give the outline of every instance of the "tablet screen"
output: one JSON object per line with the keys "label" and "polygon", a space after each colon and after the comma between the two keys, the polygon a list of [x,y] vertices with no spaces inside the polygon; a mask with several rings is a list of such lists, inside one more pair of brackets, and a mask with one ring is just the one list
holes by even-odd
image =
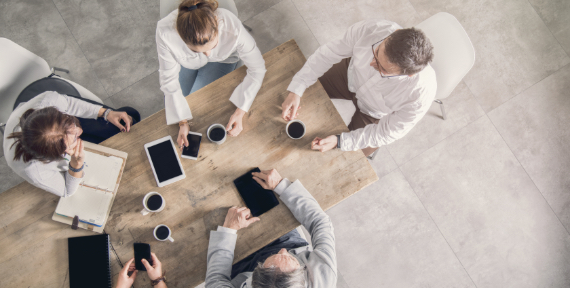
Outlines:
{"label": "tablet screen", "polygon": [[155,172],[159,182],[164,182],[175,177],[182,175],[182,173],[177,157],[170,140],[167,140],[162,142],[149,147],[148,146],[148,151],[154,167]]}
{"label": "tablet screen", "polygon": [[235,180],[234,183],[237,189],[253,216],[256,217],[268,211],[277,206],[279,202],[274,194],[272,190],[265,189],[253,179],[252,172],[260,172],[260,168],[255,168]]}

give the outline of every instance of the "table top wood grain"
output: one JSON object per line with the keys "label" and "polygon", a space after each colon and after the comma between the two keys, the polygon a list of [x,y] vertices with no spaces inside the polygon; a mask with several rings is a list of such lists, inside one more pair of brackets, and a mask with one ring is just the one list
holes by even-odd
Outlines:
{"label": "table top wood grain", "polygon": [[[209,142],[205,136],[207,126],[216,123],[226,125],[235,107],[228,99],[235,88],[244,79],[246,67],[240,68],[187,97],[193,116],[191,131],[204,133],[198,160],[180,159],[187,176],[184,180],[158,188],[143,145],[159,138],[170,135],[176,140],[178,125],[166,125],[164,110],[157,112],[131,128],[131,132],[119,134],[100,144],[128,153],[126,167],[105,230],[109,234],[116,253],[123,264],[133,256],[133,242],[149,243],[161,261],[172,287],[194,287],[205,280],[206,258],[210,231],[223,224],[228,207],[245,205],[233,183],[234,179],[255,167],[262,169],[276,168],[282,176],[293,181],[299,179],[325,211],[378,179],[376,174],[361,151],[345,152],[334,150],[324,153],[310,150],[310,141],[317,136],[326,136],[349,131],[319,82],[307,89],[302,99],[299,119],[307,126],[306,136],[299,140],[290,139],[285,132],[286,121],[281,118],[281,104],[289,92],[285,90],[295,73],[300,70],[306,60],[293,39],[264,54],[267,72],[262,86],[251,108],[244,117],[244,129],[238,137],[230,137],[221,145]],[[85,230],[71,230],[70,226],[50,220],[59,198],[27,183],[22,183],[0,195],[0,256],[0,287],[69,287],[67,238],[95,234]],[[281,204],[263,215],[260,221],[247,228],[239,231],[234,261],[238,261],[286,233],[299,225],[286,206]],[[143,195],[152,191],[159,192],[165,198],[166,206],[162,212],[141,216]],[[153,230],[159,223],[171,227],[174,242],[155,240]],[[146,287],[150,281],[145,273],[139,273],[134,287]],[[121,267],[112,255],[114,282]]]}

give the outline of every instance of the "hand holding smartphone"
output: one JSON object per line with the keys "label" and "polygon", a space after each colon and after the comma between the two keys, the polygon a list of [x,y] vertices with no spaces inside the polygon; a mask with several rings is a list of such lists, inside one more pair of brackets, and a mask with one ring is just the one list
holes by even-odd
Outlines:
{"label": "hand holding smartphone", "polygon": [[202,134],[200,133],[189,131],[187,137],[189,144],[188,146],[183,148],[181,157],[194,160],[197,160],[199,150],[201,142],[202,136]]}
{"label": "hand holding smartphone", "polygon": [[134,243],[133,245],[134,249],[135,261],[135,266],[136,270],[142,271],[146,271],[146,269],[144,265],[141,261],[142,259],[146,259],[151,266],[153,265],[151,254],[151,252],[150,245],[145,243]]}

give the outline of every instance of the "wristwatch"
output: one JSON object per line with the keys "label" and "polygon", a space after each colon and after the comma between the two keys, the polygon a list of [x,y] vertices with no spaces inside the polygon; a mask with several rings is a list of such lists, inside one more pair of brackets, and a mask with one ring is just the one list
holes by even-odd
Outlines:
{"label": "wristwatch", "polygon": [[163,277],[158,278],[154,280],[151,280],[151,286],[154,286],[158,284],[162,281],[164,281],[164,283],[167,283],[165,273],[166,275],[166,271],[165,270],[162,276]]}
{"label": "wristwatch", "polygon": [[106,122],[108,122],[107,117],[110,112],[114,110],[111,109],[109,108],[104,112],[103,117]]}
{"label": "wristwatch", "polygon": [[336,135],[337,139],[337,144],[336,148],[338,149],[341,148],[341,139],[340,135]]}

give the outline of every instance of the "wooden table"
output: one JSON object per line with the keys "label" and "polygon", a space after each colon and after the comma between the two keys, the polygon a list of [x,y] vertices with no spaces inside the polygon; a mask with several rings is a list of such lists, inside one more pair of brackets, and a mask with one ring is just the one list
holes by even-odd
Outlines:
{"label": "wooden table", "polygon": [[[188,178],[158,189],[143,146],[146,143],[170,134],[176,140],[178,125],[165,125],[165,111],[161,110],[131,128],[131,132],[120,134],[105,141],[102,145],[127,152],[128,158],[121,183],[105,229],[111,236],[112,244],[122,263],[133,257],[132,243],[137,242],[149,243],[168,272],[169,287],[193,287],[204,281],[206,270],[206,257],[210,231],[222,224],[228,208],[235,205],[245,206],[232,181],[252,168],[259,167],[263,170],[276,167],[282,176],[293,180],[300,179],[325,210],[379,179],[361,151],[345,152],[335,150],[323,153],[310,150],[310,143],[313,138],[349,131],[319,82],[307,89],[301,103],[302,109],[299,117],[307,126],[306,136],[299,140],[291,140],[285,133],[286,122],[281,119],[281,104],[288,93],[286,89],[292,78],[306,61],[295,42],[291,40],[264,54],[267,71],[263,84],[250,110],[244,117],[244,129],[238,137],[229,137],[223,145],[211,144],[204,136],[198,161],[180,158]],[[67,238],[93,234],[84,230],[71,231],[70,226],[50,220],[59,198],[23,182],[0,195],[0,226],[2,230],[0,237],[0,287],[68,287]],[[242,67],[187,97],[195,118],[191,130],[205,134],[207,127],[214,123],[226,124],[236,107],[228,100],[232,92],[245,76],[247,67]],[[281,204],[262,216],[261,220],[250,227],[239,231],[234,260],[240,260],[299,225],[285,205]],[[150,191],[157,191],[165,197],[166,207],[164,211],[144,216],[140,214],[143,196]],[[159,224],[166,224],[172,229],[175,242],[161,242],[154,239],[152,231]],[[134,287],[147,287],[149,282],[146,273],[139,273]],[[113,257],[114,284],[121,267]]]}

